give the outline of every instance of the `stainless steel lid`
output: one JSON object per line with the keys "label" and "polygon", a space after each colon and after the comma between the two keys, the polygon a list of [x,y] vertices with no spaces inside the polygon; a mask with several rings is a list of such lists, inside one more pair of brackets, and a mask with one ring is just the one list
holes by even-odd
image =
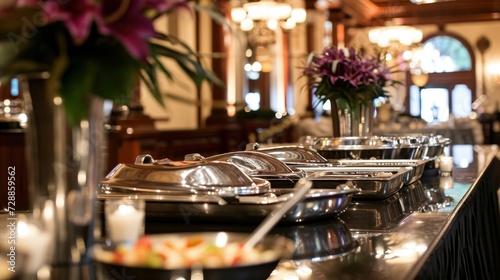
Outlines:
{"label": "stainless steel lid", "polygon": [[257,177],[269,179],[282,178],[293,179],[297,179],[305,177],[305,172],[299,169],[293,169],[275,157],[259,151],[237,151],[211,156],[206,158],[198,154],[190,154],[186,155],[185,160],[190,161],[213,162],[218,161],[229,162],[239,167],[243,172],[252,177]]}
{"label": "stainless steel lid", "polygon": [[397,141],[393,140],[394,139],[383,138],[372,136],[374,137],[318,137],[314,139],[314,143],[313,147],[318,150],[360,150],[371,149],[369,150],[378,149],[393,149],[397,147]]}
{"label": "stainless steel lid", "polygon": [[159,161],[155,161],[149,156],[139,156],[137,161],[145,163],[127,164],[119,164],[112,170],[100,184],[100,193],[127,193],[132,194],[149,193],[160,194],[164,193],[173,194],[211,194],[221,196],[248,195],[265,193],[269,191],[270,187],[270,183],[266,180],[258,178],[251,178],[235,165],[227,162],[203,161],[205,162],[177,162],[165,160]]}
{"label": "stainless steel lid", "polygon": [[328,163],[328,160],[321,155],[316,151],[310,148],[306,148],[298,145],[294,146],[283,146],[261,147],[257,143],[247,147],[247,151],[249,149],[256,150],[263,153],[270,155],[275,158],[287,164],[308,164],[313,163],[318,164],[323,164]]}

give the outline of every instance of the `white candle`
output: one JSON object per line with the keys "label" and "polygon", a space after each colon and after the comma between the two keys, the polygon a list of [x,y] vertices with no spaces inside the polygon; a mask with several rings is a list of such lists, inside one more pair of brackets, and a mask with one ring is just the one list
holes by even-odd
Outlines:
{"label": "white candle", "polygon": [[17,224],[16,249],[27,257],[26,262],[23,266],[23,272],[28,274],[32,274],[36,273],[39,268],[46,262],[46,258],[48,251],[48,247],[50,243],[50,235],[46,232],[41,231],[39,228],[34,225],[22,221]]}
{"label": "white candle", "polygon": [[441,156],[440,159],[439,167],[441,171],[442,172],[446,175],[453,171],[453,157],[447,156]]}
{"label": "white candle", "polygon": [[132,242],[138,239],[139,236],[142,235],[144,227],[144,210],[136,209],[134,206],[122,204],[124,205],[119,205],[117,209],[109,214],[107,218],[109,237],[112,242]]}

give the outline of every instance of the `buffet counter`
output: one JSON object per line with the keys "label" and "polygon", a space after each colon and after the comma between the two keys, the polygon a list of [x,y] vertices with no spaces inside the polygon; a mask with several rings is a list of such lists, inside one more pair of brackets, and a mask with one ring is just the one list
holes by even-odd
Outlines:
{"label": "buffet counter", "polygon": [[[455,165],[452,177],[441,177],[435,172],[425,172],[423,178],[409,186],[405,186],[397,193],[383,200],[370,200],[354,199],[348,209],[337,218],[332,218],[293,224],[280,224],[271,233],[284,235],[294,240],[296,244],[296,251],[293,260],[281,262],[269,279],[451,279],[492,279],[500,274],[500,241],[497,236],[500,231],[500,217],[497,194],[500,184],[498,179],[500,168],[500,162],[495,156],[499,149],[495,146],[467,146],[460,148],[470,148],[473,152],[472,160],[465,166],[462,160],[462,167]],[[182,231],[237,231],[250,232],[257,226],[244,223],[233,224],[191,222],[187,214],[184,223],[176,223],[159,220],[147,220],[146,233],[160,233]],[[458,151],[452,147],[451,151]]]}
{"label": "buffet counter", "polygon": [[[295,251],[290,259],[282,259],[268,280],[289,279],[313,280],[331,279],[494,279],[500,275],[500,212],[497,192],[500,187],[500,161],[497,157],[499,151],[498,146],[458,145],[450,147],[447,152],[454,156],[455,162],[452,177],[440,176],[438,170],[430,168],[425,170],[421,179],[403,187],[395,193],[382,199],[353,198],[346,210],[339,215],[299,222],[280,223],[269,234],[286,236],[295,243]],[[145,227],[146,234],[207,231],[252,232],[259,223],[246,220],[229,222],[225,221],[197,221],[191,208],[178,207],[182,214],[181,220],[170,220],[163,217],[147,217]],[[90,270],[73,279],[96,279],[92,265]],[[141,275],[130,275],[125,271],[121,271],[123,277],[142,279]],[[0,226],[5,227],[8,215],[0,215]],[[52,268],[54,273],[64,267]],[[3,263],[6,256],[1,255],[0,259]],[[246,275],[249,280],[253,275]]]}

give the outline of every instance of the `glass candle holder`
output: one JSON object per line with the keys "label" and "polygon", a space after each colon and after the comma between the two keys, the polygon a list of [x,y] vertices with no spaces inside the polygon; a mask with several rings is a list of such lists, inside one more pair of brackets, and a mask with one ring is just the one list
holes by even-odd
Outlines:
{"label": "glass candle holder", "polygon": [[440,158],[439,167],[441,175],[442,176],[451,176],[453,169],[453,157],[449,156],[443,156],[441,157]]}
{"label": "glass candle holder", "polygon": [[136,199],[109,199],[105,201],[105,225],[107,238],[107,242],[112,244],[127,243],[134,243],[140,236],[144,234],[145,212],[145,201]]}
{"label": "glass candle holder", "polygon": [[0,279],[31,279],[41,267],[48,264],[50,259],[51,234],[46,229],[40,219],[36,219],[31,215],[20,214],[15,216],[8,216],[6,226],[1,229],[0,236],[3,240],[0,244],[0,252],[6,259],[0,258],[3,261],[7,264],[6,271],[10,273],[9,277],[5,278],[0,272]]}

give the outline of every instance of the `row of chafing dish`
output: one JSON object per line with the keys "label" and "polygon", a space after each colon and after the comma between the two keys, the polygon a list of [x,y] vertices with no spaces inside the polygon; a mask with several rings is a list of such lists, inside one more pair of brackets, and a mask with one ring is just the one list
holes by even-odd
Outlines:
{"label": "row of chafing dish", "polygon": [[[307,194],[305,199],[286,214],[282,221],[287,222],[298,222],[338,215],[348,207],[352,198],[365,199],[384,199],[396,193],[404,185],[409,185],[419,180],[429,159],[429,145],[425,157],[402,159],[387,159],[371,154],[370,159],[354,159],[338,157],[334,159],[327,159],[317,147],[327,147],[331,150],[362,151],[385,150],[387,146],[373,144],[379,141],[389,142],[389,138],[372,137],[363,139],[348,138],[340,139],[328,138],[306,139],[315,141],[313,146],[306,144],[291,146],[260,147],[256,144],[248,147],[246,151],[231,152],[208,157],[197,154],[187,154],[184,161],[172,161],[168,159],[155,160],[149,155],[138,156],[135,164],[119,164],[101,181],[98,197],[101,204],[105,199],[121,197],[146,199],[146,217],[171,220],[245,222],[260,222],[276,207],[283,203],[291,196],[292,188],[299,179],[304,177],[313,181],[313,189]],[[347,145],[347,141],[353,140],[364,145]],[[365,149],[366,143],[373,143],[368,145],[371,149]],[[425,147],[414,142],[413,146]],[[396,139],[400,142],[404,139]]]}
{"label": "row of chafing dish", "polygon": [[443,151],[444,147],[450,145],[451,140],[440,135],[406,135],[402,136],[383,136],[361,137],[344,137],[340,138],[322,137],[314,137],[308,136],[300,138],[300,143],[305,146],[311,147],[327,159],[429,159],[440,155]]}

